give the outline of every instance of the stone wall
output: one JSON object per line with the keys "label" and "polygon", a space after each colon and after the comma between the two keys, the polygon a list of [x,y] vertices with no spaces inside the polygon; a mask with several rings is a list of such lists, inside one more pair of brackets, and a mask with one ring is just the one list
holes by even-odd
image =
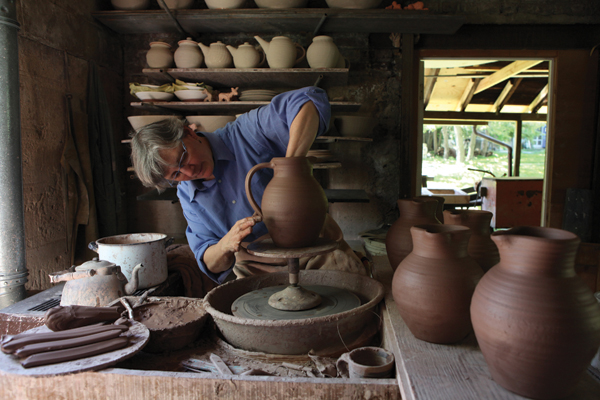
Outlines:
{"label": "stone wall", "polygon": [[48,272],[66,269],[71,265],[71,247],[67,238],[68,224],[65,212],[68,204],[65,192],[65,182],[61,159],[69,128],[69,121],[67,109],[67,95],[71,96],[70,100],[76,120],[80,128],[86,128],[88,62],[93,59],[97,64],[114,116],[121,119],[122,107],[121,74],[122,56],[119,37],[93,20],[90,13],[97,6],[91,1],[43,0],[32,1],[18,0],[17,5],[17,17],[21,28],[19,34],[19,60],[22,154],[27,268],[30,274],[27,290],[47,289],[50,285]]}

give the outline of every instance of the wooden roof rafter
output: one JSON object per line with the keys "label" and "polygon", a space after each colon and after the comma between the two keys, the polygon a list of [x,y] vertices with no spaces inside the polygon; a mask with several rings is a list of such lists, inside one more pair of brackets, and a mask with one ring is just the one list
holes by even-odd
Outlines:
{"label": "wooden roof rafter", "polygon": [[522,81],[522,77],[514,80],[508,80],[503,90],[492,107],[491,111],[497,113],[501,112],[501,111],[504,106],[510,99],[515,92]]}
{"label": "wooden roof rafter", "polygon": [[537,113],[547,99],[549,89],[549,85],[547,83],[544,87],[528,107],[528,112],[531,113]]}
{"label": "wooden roof rafter", "polygon": [[471,101],[473,97],[480,82],[479,80],[471,79],[464,91],[463,94],[455,111],[464,112],[466,108]]}
{"label": "wooden roof rafter", "polygon": [[429,76],[425,78],[424,91],[424,99],[423,97],[424,107],[426,108],[430,100],[433,89],[437,80],[437,76],[438,76],[440,72],[440,68],[435,68],[430,74]]}
{"label": "wooden roof rafter", "polygon": [[478,89],[475,91],[478,93],[483,91],[504,81],[509,79],[530,68],[544,61],[542,60],[519,60],[512,63],[482,80],[479,85]]}

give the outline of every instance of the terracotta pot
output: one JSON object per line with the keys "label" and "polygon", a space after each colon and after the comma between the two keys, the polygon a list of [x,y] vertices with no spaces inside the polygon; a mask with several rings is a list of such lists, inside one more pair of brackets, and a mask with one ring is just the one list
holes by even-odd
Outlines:
{"label": "terracotta pot", "polygon": [[397,201],[399,212],[399,218],[391,226],[386,236],[386,249],[391,267],[395,270],[400,262],[413,250],[413,241],[410,230],[411,226],[426,224],[438,224],[440,223],[436,216],[437,203],[436,199],[416,198],[411,199],[401,199]]}
{"label": "terracotta pot", "polygon": [[472,233],[468,248],[468,252],[471,257],[476,260],[485,272],[501,261],[497,246],[490,237],[491,231],[490,226],[493,216],[492,212],[480,210],[448,210],[444,211],[444,224],[465,226],[470,228]]}
{"label": "terracotta pot", "polygon": [[543,399],[563,398],[569,394],[582,376],[600,345],[600,308],[591,291],[575,273],[574,264],[580,240],[575,234],[558,229],[533,227],[517,227],[509,230],[494,232],[491,236],[499,249],[501,261],[487,272],[475,290],[471,307],[472,320],[476,337],[494,380],[503,387],[522,396]]}
{"label": "terracotta pot", "polygon": [[[256,165],[247,174],[245,186],[248,199],[254,210],[263,217],[264,222],[274,243],[278,246],[284,248],[295,248],[311,246],[316,242],[325,221],[328,203],[324,191],[312,174],[312,164],[307,157],[285,157],[281,158],[274,158],[269,162]],[[274,170],[274,176],[266,188],[262,197],[262,209],[258,205],[251,192],[251,179],[255,172],[264,168],[270,168]]]}
{"label": "terracotta pot", "polygon": [[174,61],[177,68],[199,68],[201,65],[204,59],[203,55],[199,47],[197,42],[193,41],[190,37],[185,40],[178,41],[178,47],[174,54]]}
{"label": "terracotta pot", "polygon": [[334,43],[332,38],[328,36],[322,35],[314,37],[312,42],[306,52],[307,62],[311,68],[335,68],[338,64],[339,59],[341,56],[337,47]]}
{"label": "terracotta pot", "polygon": [[438,202],[436,210],[436,217],[439,221],[439,222],[443,224],[444,222],[444,208],[445,198],[441,196],[432,196],[424,195],[422,196],[417,196],[414,198],[419,198],[432,199],[436,200]]}
{"label": "terracotta pot", "polygon": [[162,42],[150,42],[150,50],[146,53],[146,58],[149,68],[168,68],[172,67],[174,59],[173,54],[170,49],[171,47],[168,43]]}
{"label": "terracotta pot", "polygon": [[466,337],[472,330],[469,310],[472,295],[478,282],[483,275],[482,269],[467,253],[468,240],[471,235],[469,228],[455,225],[430,224],[413,226],[410,230],[413,238],[414,249],[399,265],[394,274],[392,284],[392,294],[401,316],[412,333],[416,338],[433,343],[454,343]]}

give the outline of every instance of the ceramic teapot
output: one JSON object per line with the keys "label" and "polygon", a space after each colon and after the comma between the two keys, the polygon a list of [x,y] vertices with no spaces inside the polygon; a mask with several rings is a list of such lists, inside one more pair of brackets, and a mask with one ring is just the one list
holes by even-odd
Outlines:
{"label": "ceramic teapot", "polygon": [[[255,38],[260,44],[266,55],[266,58],[270,68],[291,68],[304,59],[306,52],[304,48],[297,43],[292,42],[292,40],[285,36],[276,36],[269,42],[257,36]],[[300,56],[296,55],[298,54],[297,48],[301,50]]]}
{"label": "ceramic teapot", "polygon": [[127,279],[121,272],[120,267],[113,263],[106,261],[99,261],[95,259],[76,267],[74,266],[67,270],[57,272],[50,274],[51,283],[66,282],[62,291],[61,306],[76,305],[93,306],[98,307],[107,305],[114,300],[126,295],[132,295],[138,288],[138,272],[144,265],[138,264],[133,270],[131,282],[128,283]]}
{"label": "ceramic teapot", "polygon": [[188,37],[186,40],[182,40],[178,42],[179,47],[177,49],[174,53],[174,61],[177,68],[199,68],[201,65],[204,59],[203,55],[199,47],[197,42]]}
{"label": "ceramic teapot", "polygon": [[[262,218],[275,245],[282,248],[293,248],[308,247],[314,244],[318,238],[325,221],[328,203],[324,191],[321,186],[312,175],[312,163],[308,157],[283,157],[274,158],[269,162],[259,164],[250,169],[246,178],[245,185],[247,197],[252,207]],[[258,206],[251,192],[251,179],[255,172],[264,168],[270,168],[274,170],[274,175],[264,192],[262,200],[262,208]]]}
{"label": "ceramic teapot", "polygon": [[221,42],[222,41],[217,41],[207,46],[202,43],[198,43],[198,45],[201,49],[204,55],[205,63],[208,68],[231,68],[233,64],[232,54],[228,51],[226,45]]}
{"label": "ceramic teapot", "polygon": [[235,68],[254,68],[259,66],[263,64],[265,60],[265,56],[264,52],[258,51],[254,46],[247,42],[244,43],[237,48],[228,44],[227,47],[233,58],[233,61]]}

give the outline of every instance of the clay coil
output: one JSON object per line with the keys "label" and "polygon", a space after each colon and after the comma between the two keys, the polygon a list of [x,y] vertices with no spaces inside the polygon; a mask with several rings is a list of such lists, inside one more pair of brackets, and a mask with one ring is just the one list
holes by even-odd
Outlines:
{"label": "clay coil", "polygon": [[129,337],[119,337],[116,338],[75,348],[54,351],[36,354],[33,355],[24,360],[21,364],[24,368],[28,368],[32,367],[63,362],[89,357],[123,348],[129,345]]}
{"label": "clay coil", "polygon": [[16,350],[26,345],[37,343],[61,340],[79,337],[102,332],[112,330],[116,330],[125,331],[129,329],[127,325],[106,325],[104,326],[89,326],[56,332],[33,334],[20,334],[10,337],[2,343],[1,350],[6,353],[12,353]]}
{"label": "clay coil", "polygon": [[118,337],[122,332],[116,329],[104,332],[73,338],[55,341],[30,344],[17,349],[14,354],[19,357],[27,357],[31,355],[46,352],[60,350],[82,346],[100,342]]}

